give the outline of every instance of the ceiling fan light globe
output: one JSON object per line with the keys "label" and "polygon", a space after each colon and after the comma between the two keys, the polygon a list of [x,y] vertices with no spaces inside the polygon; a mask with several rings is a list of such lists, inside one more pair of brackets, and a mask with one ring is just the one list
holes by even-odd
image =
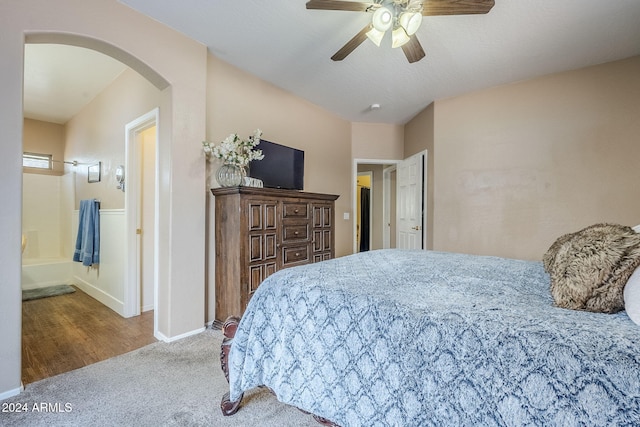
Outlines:
{"label": "ceiling fan light globe", "polygon": [[376,46],[380,47],[381,42],[385,33],[382,31],[380,31],[375,28],[371,28],[366,34],[366,35]]}
{"label": "ceiling fan light globe", "polygon": [[422,22],[422,14],[417,12],[404,12],[400,14],[399,19],[400,24],[404,29],[409,36],[415,34],[420,27]]}
{"label": "ceiling fan light globe", "polygon": [[400,47],[409,42],[410,38],[402,26],[398,26],[393,30],[392,35],[392,48],[395,48]]}
{"label": "ceiling fan light globe", "polygon": [[385,7],[379,7],[374,13],[372,19],[372,24],[375,29],[381,32],[384,32],[390,28],[393,22],[393,16],[392,11]]}

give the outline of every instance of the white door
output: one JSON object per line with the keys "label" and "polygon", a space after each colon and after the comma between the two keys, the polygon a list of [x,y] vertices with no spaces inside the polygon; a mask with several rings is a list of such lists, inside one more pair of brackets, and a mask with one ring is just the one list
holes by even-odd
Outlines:
{"label": "white door", "polygon": [[423,214],[424,208],[424,165],[425,153],[423,152],[412,156],[397,164],[397,212],[396,216],[397,228],[397,238],[396,243],[398,249],[424,249],[424,241],[423,234],[424,218]]}
{"label": "white door", "polygon": [[141,292],[140,305],[143,312],[153,310],[155,306],[154,290],[155,274],[155,262],[154,258],[155,236],[154,230],[155,226],[155,175],[156,167],[155,163],[156,143],[157,138],[155,125],[139,133],[141,150],[141,173],[139,215],[140,223],[136,230],[141,230],[141,235],[137,234],[140,246],[139,254],[140,258],[139,270],[140,274]]}
{"label": "white door", "polygon": [[[125,272],[124,317],[139,316],[142,310],[146,311],[155,308],[157,293],[157,249],[153,243],[157,235],[157,207],[155,203],[157,191],[157,183],[155,179],[157,172],[155,153],[157,138],[158,108],[127,124],[125,130],[126,141],[125,190],[125,233],[127,241],[127,248],[125,256]],[[157,316],[154,315],[154,336],[157,330]],[[146,170],[147,174],[145,179],[142,172]],[[145,283],[144,290],[141,283]]]}

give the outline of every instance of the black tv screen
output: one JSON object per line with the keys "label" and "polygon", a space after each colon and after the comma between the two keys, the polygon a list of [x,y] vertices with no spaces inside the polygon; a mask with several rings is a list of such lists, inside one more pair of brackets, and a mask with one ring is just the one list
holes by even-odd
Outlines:
{"label": "black tv screen", "polygon": [[262,150],[264,157],[262,160],[252,161],[249,166],[249,177],[256,178],[262,180],[264,187],[271,188],[278,188],[296,190],[303,190],[304,166],[304,151],[296,149],[261,139],[259,144],[256,148]]}

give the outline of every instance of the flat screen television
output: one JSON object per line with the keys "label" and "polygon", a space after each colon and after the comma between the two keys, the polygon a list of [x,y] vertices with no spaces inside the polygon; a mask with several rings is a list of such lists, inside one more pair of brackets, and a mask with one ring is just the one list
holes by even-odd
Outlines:
{"label": "flat screen television", "polygon": [[262,180],[264,187],[271,188],[278,188],[294,190],[303,190],[304,168],[304,151],[275,143],[261,139],[259,145],[255,147],[263,151],[264,159],[257,161],[252,161],[249,166],[249,177],[256,178]]}

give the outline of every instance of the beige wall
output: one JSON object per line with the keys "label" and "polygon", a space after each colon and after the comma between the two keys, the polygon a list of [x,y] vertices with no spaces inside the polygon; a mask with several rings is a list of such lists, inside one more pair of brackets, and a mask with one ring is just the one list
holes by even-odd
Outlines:
{"label": "beige wall", "polygon": [[358,159],[403,160],[404,144],[404,126],[398,125],[371,123],[362,123],[358,122],[351,124],[351,140],[352,158]]}
{"label": "beige wall", "polygon": [[0,205],[0,233],[3,237],[3,243],[0,247],[0,270],[2,274],[0,281],[0,354],[0,397],[8,397],[19,392],[21,383],[21,236],[22,177],[22,144],[23,136],[22,97],[23,31],[5,31],[5,28],[14,28],[8,19],[10,15],[5,13],[7,3],[3,1],[0,5],[0,53],[3,59],[0,68],[0,130],[0,193],[3,201]]}
{"label": "beige wall", "polygon": [[607,221],[631,225],[640,224],[640,169],[637,164],[640,157],[640,57],[498,87],[435,103],[435,188],[434,249],[539,260],[551,243],[560,235],[594,223]]}
{"label": "beige wall", "polygon": [[434,103],[432,103],[428,106],[405,125],[404,135],[405,133],[403,158],[407,158],[424,150],[433,151],[435,122],[434,113]]}
{"label": "beige wall", "polygon": [[[338,212],[349,211],[350,199],[347,183],[351,164],[351,123],[325,110],[217,59],[209,54],[207,120],[207,139],[212,142],[220,142],[230,133],[237,132],[243,136],[249,136],[257,127],[262,130],[264,139],[305,151],[305,166],[304,191],[337,194],[341,196],[336,202]],[[338,237],[337,252],[343,255],[348,252],[347,246],[342,238]],[[343,224],[339,221],[337,231],[339,235]]]}
{"label": "beige wall", "polygon": [[59,124],[30,119],[24,119],[23,136],[23,151],[40,154],[50,154],[54,162],[51,171],[47,171],[30,168],[25,168],[25,173],[36,173],[43,174],[62,175],[64,170],[64,164],[61,162],[64,160],[65,138],[65,133],[64,126]]}
{"label": "beige wall", "polygon": [[[126,69],[119,77],[66,124],[66,145],[65,156],[67,160],[76,160],[80,163],[76,168],[76,193],[75,208],[79,209],[79,200],[96,198],[101,200],[101,209],[124,209],[124,193],[117,189],[117,183],[114,176],[117,165],[125,165],[125,125],[161,105],[161,92],[147,80],[131,69]],[[101,161],[101,181],[97,183],[87,183],[87,165],[95,163]]]}
{"label": "beige wall", "polygon": [[[351,184],[356,195],[355,184],[358,171],[373,170],[374,176],[373,191],[371,195],[373,206],[372,226],[373,233],[371,243],[371,249],[378,249],[383,247],[383,211],[384,207],[382,198],[383,184],[383,178],[382,169],[392,164],[384,165],[377,163],[371,164],[367,160],[402,160],[404,156],[405,134],[404,126],[388,124],[354,122],[351,126],[351,139],[352,157],[356,162]],[[354,236],[354,243],[356,250],[360,245]],[[392,236],[392,247],[395,247],[395,236]],[[358,215],[356,210],[353,215]],[[355,228],[353,234],[355,235]]]}
{"label": "beige wall", "polygon": [[[305,151],[305,162],[304,191],[334,194],[341,196],[336,200],[336,257],[352,253],[352,220],[343,220],[343,214],[351,211],[351,124],[329,112],[232,66],[209,54],[207,98],[207,140],[216,143],[235,131],[242,136],[248,136],[257,128],[263,130],[263,139]],[[208,196],[209,223],[208,236],[208,254],[207,319],[214,320],[214,269],[215,261],[213,220],[214,222],[213,195]],[[208,175],[214,174],[218,163],[210,163]],[[210,186],[216,186],[214,179],[209,178]]]}
{"label": "beige wall", "polygon": [[21,158],[23,134],[22,95],[24,42],[65,43],[95,49],[114,57],[144,75],[162,91],[160,115],[158,156],[161,173],[159,177],[159,237],[157,244],[159,253],[158,334],[165,339],[173,339],[202,329],[204,316],[205,166],[201,156],[200,141],[205,137],[206,75],[206,47],[114,0],[93,0],[89,3],[70,0],[24,0],[19,2],[0,2],[0,94],[0,192],[3,202],[0,206],[0,234],[5,244],[0,247],[0,269],[3,273],[0,294],[0,398],[12,396],[20,390],[21,258]]}

